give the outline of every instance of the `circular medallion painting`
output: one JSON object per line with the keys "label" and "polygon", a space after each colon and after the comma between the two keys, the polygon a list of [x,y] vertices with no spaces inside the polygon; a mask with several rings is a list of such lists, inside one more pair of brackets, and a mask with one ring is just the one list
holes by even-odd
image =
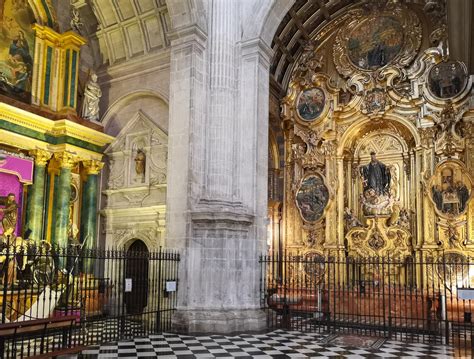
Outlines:
{"label": "circular medallion painting", "polygon": [[322,178],[319,175],[313,174],[304,178],[296,194],[296,204],[304,221],[309,222],[314,222],[318,220],[322,217],[329,200],[329,192]]}
{"label": "circular medallion painting", "polygon": [[443,62],[436,65],[430,70],[428,84],[430,92],[436,97],[445,99],[454,97],[462,92],[466,85],[468,77],[464,66],[460,63],[456,61],[449,61],[447,62]]}
{"label": "circular medallion painting", "polygon": [[304,90],[300,95],[297,102],[297,111],[300,117],[305,121],[309,122],[314,120],[320,116],[324,109],[325,103],[325,96],[324,91],[320,88],[315,87],[310,89]]}
{"label": "circular medallion painting", "polygon": [[374,70],[383,67],[392,62],[399,53],[403,44],[403,29],[400,23],[396,20],[390,17],[383,17],[370,18],[362,22],[354,29],[350,35],[347,46],[348,55],[352,63],[359,68],[366,70]]}

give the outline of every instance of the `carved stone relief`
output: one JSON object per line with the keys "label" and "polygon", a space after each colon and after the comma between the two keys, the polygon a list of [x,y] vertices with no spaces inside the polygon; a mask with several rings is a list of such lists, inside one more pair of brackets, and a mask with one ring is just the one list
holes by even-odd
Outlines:
{"label": "carved stone relief", "polygon": [[[138,112],[136,116],[124,127],[115,140],[106,151],[108,174],[106,185],[103,192],[106,196],[105,207],[101,209],[106,219],[106,236],[108,245],[112,245],[111,241],[117,241],[125,237],[130,237],[142,239],[149,245],[158,244],[157,234],[162,226],[159,222],[160,213],[165,212],[166,190],[167,148],[167,135],[143,113]],[[136,228],[129,227],[133,223]]]}

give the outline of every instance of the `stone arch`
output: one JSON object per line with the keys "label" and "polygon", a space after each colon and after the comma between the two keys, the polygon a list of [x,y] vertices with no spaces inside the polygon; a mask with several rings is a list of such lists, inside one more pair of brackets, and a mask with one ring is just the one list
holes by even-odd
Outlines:
{"label": "stone arch", "polygon": [[[273,2],[267,1],[260,1],[255,3],[249,13],[254,15],[249,16],[244,27],[243,40],[251,39],[259,37],[265,44],[271,44],[274,35],[278,27],[285,16],[296,1],[294,0],[277,0]],[[262,21],[254,21],[257,19],[262,19]]]}
{"label": "stone arch", "polygon": [[[339,142],[339,145],[337,149],[337,156],[343,156],[344,152],[351,144],[350,142],[354,140],[357,136],[354,135],[357,133],[366,133],[363,130],[369,127],[374,123],[374,119],[365,116],[360,113],[358,117],[343,134]],[[391,123],[405,135],[405,140],[412,140],[415,148],[421,144],[421,138],[414,124],[413,124],[404,118],[396,115],[390,114],[392,115],[384,115],[380,124],[386,125]]]}
{"label": "stone arch", "polygon": [[[127,94],[114,101],[108,108],[104,114],[102,119],[102,123],[107,134],[116,135],[126,126],[126,124],[139,110],[145,114],[162,130],[166,133],[168,132],[168,98],[163,94],[149,90],[138,90]],[[148,113],[152,107],[155,111]]]}
{"label": "stone arch", "polygon": [[194,25],[198,26],[200,28],[205,31],[207,28],[207,19],[206,8],[203,0],[166,0],[167,7],[171,22],[172,28],[176,30]]}
{"label": "stone arch", "polygon": [[120,250],[127,252],[130,247],[134,242],[138,240],[143,242],[147,248],[149,252],[151,252],[156,249],[157,249],[157,246],[149,236],[143,233],[130,233],[125,235],[116,243],[116,247]]}

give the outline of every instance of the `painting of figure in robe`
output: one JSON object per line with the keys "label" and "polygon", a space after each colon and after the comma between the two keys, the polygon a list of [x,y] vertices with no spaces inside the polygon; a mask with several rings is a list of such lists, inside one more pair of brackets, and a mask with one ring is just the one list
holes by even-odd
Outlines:
{"label": "painting of figure in robe", "polygon": [[20,100],[29,102],[30,100],[32,77],[34,45],[34,33],[32,29],[32,25],[35,20],[27,1],[10,0],[6,0],[1,3],[0,18],[0,93],[2,93]]}
{"label": "painting of figure in robe", "polygon": [[442,62],[436,65],[430,70],[428,83],[430,91],[433,95],[439,98],[451,98],[456,96],[462,92],[466,85],[467,79],[467,75],[464,67],[458,61],[450,61],[446,62]]}
{"label": "painting of figure in robe", "polygon": [[320,219],[323,214],[329,199],[329,192],[321,177],[317,175],[309,175],[302,181],[301,185],[296,194],[296,204],[304,221],[310,222],[314,222]]}
{"label": "painting of figure in robe", "polygon": [[466,183],[462,180],[462,176],[453,168],[444,168],[439,179],[431,188],[431,193],[432,199],[438,211],[451,216],[456,216],[465,212],[471,194]]}
{"label": "painting of figure in robe", "polygon": [[303,120],[308,121],[312,121],[319,117],[324,110],[325,102],[325,95],[322,89],[318,88],[312,88],[306,90],[302,92],[298,99],[297,106],[297,110],[299,115]]}
{"label": "painting of figure in robe", "polygon": [[348,55],[353,64],[361,69],[370,70],[374,70],[382,67],[392,62],[401,50],[403,43],[403,31],[402,27],[398,21],[390,17],[385,16],[370,18],[361,22],[352,32],[347,44],[348,50]]}

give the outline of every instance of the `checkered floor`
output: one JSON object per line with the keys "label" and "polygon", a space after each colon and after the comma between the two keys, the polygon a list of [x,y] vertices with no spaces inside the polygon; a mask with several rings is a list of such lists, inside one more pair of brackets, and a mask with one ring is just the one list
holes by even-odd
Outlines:
{"label": "checkered floor", "polygon": [[82,357],[87,358],[128,358],[147,357],[167,359],[177,358],[181,359],[194,358],[230,358],[234,357],[251,358],[305,358],[309,357],[348,358],[450,358],[455,356],[452,348],[438,345],[434,346],[416,343],[410,344],[387,340],[375,340],[376,345],[372,345],[368,347],[358,347],[332,344],[327,335],[302,333],[298,332],[277,330],[273,332],[264,334],[230,336],[214,335],[197,337],[172,334],[151,335],[147,338],[138,338],[84,351]]}

